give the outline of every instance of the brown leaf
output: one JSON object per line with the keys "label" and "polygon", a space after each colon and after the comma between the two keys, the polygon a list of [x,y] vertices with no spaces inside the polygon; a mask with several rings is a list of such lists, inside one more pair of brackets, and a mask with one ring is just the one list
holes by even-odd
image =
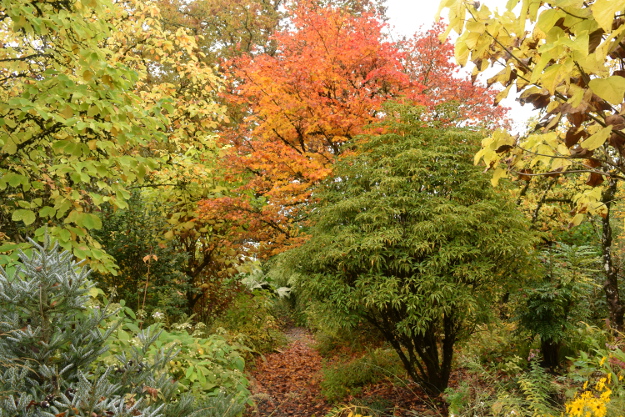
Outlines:
{"label": "brown leaf", "polygon": [[508,151],[513,148],[513,147],[514,146],[505,144],[506,145],[501,145],[501,146],[497,148],[495,152],[498,153],[503,153]]}
{"label": "brown leaf", "polygon": [[613,50],[609,53],[609,55],[612,59],[625,58],[625,50],[619,43],[618,46]]}
{"label": "brown leaf", "polygon": [[604,179],[602,175],[594,172],[591,172],[588,181],[587,180],[586,184],[592,187],[595,187],[602,184],[604,181]]}
{"label": "brown leaf", "polygon": [[579,111],[577,112],[568,113],[567,116],[568,121],[575,127],[579,127],[586,119],[588,115],[584,112]]}
{"label": "brown leaf", "polygon": [[563,169],[562,167],[545,174],[547,175],[544,176],[551,178],[556,178],[560,176]]}
{"label": "brown leaf", "polygon": [[591,168],[595,168],[601,166],[601,162],[599,160],[592,158],[593,159],[588,159],[585,161],[585,165],[591,167]]}
{"label": "brown leaf", "polygon": [[157,388],[147,387],[149,386],[144,386],[143,388],[143,392],[147,392],[155,401],[158,397],[159,390]]}
{"label": "brown leaf", "polygon": [[608,143],[615,148],[621,153],[621,155],[625,154],[625,138],[623,134],[620,134],[616,132],[613,132],[608,140]]}
{"label": "brown leaf", "polygon": [[607,125],[611,125],[613,126],[613,130],[620,130],[625,128],[625,117],[622,116],[617,114],[612,114],[614,115],[610,115],[605,118],[605,122]]}
{"label": "brown leaf", "polygon": [[551,100],[549,94],[535,93],[528,95],[524,98],[522,95],[519,101],[522,105],[529,103],[533,105],[535,109],[543,108],[547,106]]}
{"label": "brown leaf", "polygon": [[594,151],[583,148],[580,145],[576,145],[568,149],[570,150],[571,157],[576,158],[587,158],[593,155]]}
{"label": "brown leaf", "polygon": [[603,40],[603,34],[605,33],[603,29],[600,28],[590,33],[589,38],[589,54],[593,53]]}
{"label": "brown leaf", "polygon": [[565,145],[569,148],[573,147],[575,145],[579,142],[579,140],[587,136],[587,134],[585,130],[581,130],[578,132],[576,132],[577,128],[572,128],[567,131],[565,138]]}
{"label": "brown leaf", "polygon": [[595,108],[597,110],[603,110],[605,111],[612,110],[612,106],[607,102],[595,94],[593,94],[591,99],[590,102],[591,106]]}
{"label": "brown leaf", "polygon": [[531,180],[531,175],[523,175],[526,174],[532,174],[534,170],[530,169],[523,169],[519,171],[519,175],[517,179],[518,180],[520,180],[528,182]]}

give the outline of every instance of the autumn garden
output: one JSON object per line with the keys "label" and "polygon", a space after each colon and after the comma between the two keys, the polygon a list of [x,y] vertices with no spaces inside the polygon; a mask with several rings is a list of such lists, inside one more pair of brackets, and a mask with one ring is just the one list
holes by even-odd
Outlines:
{"label": "autumn garden", "polygon": [[[472,0],[441,0],[439,22],[400,39],[390,36],[384,0],[0,0],[0,417],[268,417],[515,416],[619,417],[625,415],[625,302],[623,298],[625,256],[625,0],[511,0],[497,11]],[[515,114],[499,102],[508,97],[537,112],[520,130],[512,128]]]}

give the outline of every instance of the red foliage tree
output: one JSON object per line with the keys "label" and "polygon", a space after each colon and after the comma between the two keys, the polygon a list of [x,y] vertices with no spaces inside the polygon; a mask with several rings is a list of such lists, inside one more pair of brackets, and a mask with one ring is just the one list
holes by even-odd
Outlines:
{"label": "red foliage tree", "polygon": [[482,85],[471,78],[454,62],[454,46],[448,41],[440,42],[440,35],[445,31],[445,27],[442,23],[438,23],[428,30],[416,33],[413,37],[401,43],[400,47],[404,53],[404,63],[406,72],[410,75],[412,80],[421,84],[426,88],[422,91],[428,111],[428,118],[435,121],[443,126],[454,126],[461,127],[472,126],[493,129],[501,127],[505,128],[509,127],[508,108],[496,105],[502,97],[498,97],[499,91]]}

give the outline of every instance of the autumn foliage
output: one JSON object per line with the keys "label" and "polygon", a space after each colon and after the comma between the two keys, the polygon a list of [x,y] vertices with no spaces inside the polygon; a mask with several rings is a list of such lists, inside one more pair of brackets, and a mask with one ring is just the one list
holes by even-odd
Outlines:
{"label": "autumn foliage", "polygon": [[376,15],[368,13],[353,15],[337,7],[321,7],[312,2],[302,2],[293,7],[290,29],[275,34],[277,54],[247,55],[224,63],[232,82],[226,97],[229,102],[238,105],[240,119],[222,132],[222,143],[230,147],[223,160],[228,179],[240,183],[236,196],[205,202],[203,208],[207,214],[214,210],[245,222],[257,241],[271,242],[276,249],[299,236],[292,226],[311,197],[311,186],[329,176],[334,158],[341,153],[345,142],[359,134],[378,117],[383,101],[402,97],[417,102],[421,101],[421,85],[403,72],[402,53],[392,44],[384,40],[383,25]]}
{"label": "autumn foliage", "polygon": [[443,126],[471,126],[491,129],[509,127],[508,108],[501,106],[496,106],[502,98],[498,96],[498,90],[487,87],[476,81],[476,77],[468,78],[454,61],[454,47],[449,41],[441,42],[439,38],[445,30],[443,23],[438,23],[426,31],[416,33],[413,37],[402,43],[401,47],[404,52],[404,58],[405,71],[417,82],[424,86],[422,97],[428,110],[428,118]]}
{"label": "autumn foliage", "polygon": [[423,121],[446,125],[478,125],[489,127],[504,124],[505,110],[492,108],[496,93],[459,77],[457,66],[452,64],[453,50],[451,45],[437,40],[444,27],[438,26],[398,45],[387,40],[384,34],[385,26],[379,16],[371,12],[350,13],[339,7],[306,1],[291,5],[289,25],[274,35],[276,54],[247,54],[224,63],[230,82],[225,98],[231,106],[231,124],[221,132],[221,142],[227,149],[222,167],[228,180],[237,185],[233,194],[223,198],[203,201],[200,210],[208,217],[224,216],[244,227],[245,239],[266,243],[260,249],[272,255],[302,240],[301,223],[311,199],[313,186],[330,175],[335,158],[342,153],[346,142],[364,132],[383,116],[382,106],[387,100],[404,101],[423,106]]}

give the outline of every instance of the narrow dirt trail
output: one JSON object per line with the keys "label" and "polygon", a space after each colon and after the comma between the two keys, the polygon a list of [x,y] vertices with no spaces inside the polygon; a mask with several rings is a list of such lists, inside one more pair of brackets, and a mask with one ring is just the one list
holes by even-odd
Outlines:
{"label": "narrow dirt trail", "polygon": [[324,399],[320,392],[319,381],[319,372],[321,368],[322,358],[312,347],[314,341],[308,330],[301,328],[293,328],[285,332],[290,343],[279,352],[272,353],[258,359],[255,368],[251,373],[251,390],[255,397],[258,409],[252,415],[260,417],[322,417],[332,408]]}

